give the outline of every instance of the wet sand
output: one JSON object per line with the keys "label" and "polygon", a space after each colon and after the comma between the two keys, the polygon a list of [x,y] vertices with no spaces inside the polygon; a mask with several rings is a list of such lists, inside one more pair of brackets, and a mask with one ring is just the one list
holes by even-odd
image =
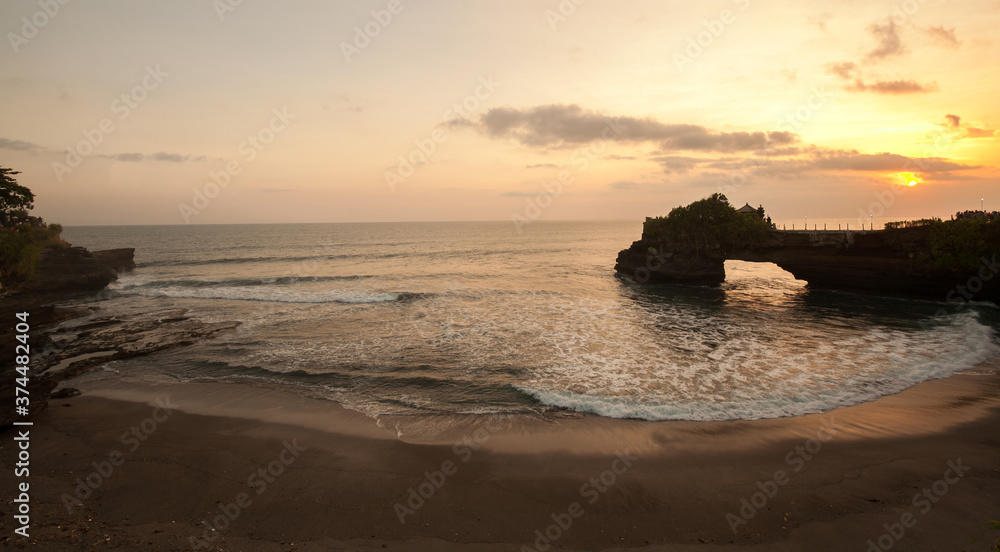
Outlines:
{"label": "wet sand", "polygon": [[438,419],[376,422],[328,401],[300,398],[288,393],[235,384],[175,384],[139,387],[96,382],[81,387],[84,396],[53,401],[31,429],[31,538],[14,535],[12,430],[4,433],[0,546],[5,550],[194,550],[288,551],[353,550],[591,550],[641,548],[652,550],[870,550],[869,542],[896,550],[987,550],[1000,533],[987,525],[1000,515],[1000,363],[993,361],[969,373],[920,384],[900,394],[822,414],[783,419],[733,422],[647,422],[568,415],[510,418],[484,416],[442,424]]}

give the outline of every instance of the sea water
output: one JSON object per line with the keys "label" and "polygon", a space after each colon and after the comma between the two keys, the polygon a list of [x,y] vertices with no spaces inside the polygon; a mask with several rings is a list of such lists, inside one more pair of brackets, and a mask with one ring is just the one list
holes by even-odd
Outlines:
{"label": "sea water", "polygon": [[958,305],[811,289],[771,263],[726,262],[727,281],[719,287],[641,285],[615,275],[615,255],[641,235],[640,222],[540,222],[517,230],[508,222],[98,227],[67,227],[65,239],[93,250],[135,246],[137,266],[93,301],[102,307],[100,314],[150,316],[180,308],[205,321],[240,321],[239,329],[187,347],[105,365],[105,371],[131,381],[202,381],[247,382],[332,400],[376,418],[389,415],[575,412],[647,420],[731,420],[803,415],[873,400],[923,381],[967,370],[998,353],[998,310],[987,304]]}

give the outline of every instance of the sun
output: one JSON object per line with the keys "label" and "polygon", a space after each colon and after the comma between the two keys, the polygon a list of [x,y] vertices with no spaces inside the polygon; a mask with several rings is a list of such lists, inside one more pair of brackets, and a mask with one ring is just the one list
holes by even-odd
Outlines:
{"label": "sun", "polygon": [[922,183],[922,180],[915,174],[911,172],[900,172],[893,175],[894,178],[898,178],[901,183],[900,185],[910,187],[914,187]]}

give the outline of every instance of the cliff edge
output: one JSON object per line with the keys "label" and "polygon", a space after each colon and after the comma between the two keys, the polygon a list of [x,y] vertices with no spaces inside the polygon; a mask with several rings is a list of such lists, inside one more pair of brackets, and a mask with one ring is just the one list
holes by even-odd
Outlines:
{"label": "cliff edge", "polygon": [[987,300],[1000,303],[1000,288],[995,277],[1000,267],[995,256],[982,258],[978,269],[961,271],[940,270],[928,265],[927,260],[931,253],[931,228],[925,226],[874,231],[792,231],[770,230],[755,243],[739,247],[692,250],[667,237],[654,238],[647,235],[619,253],[615,267],[619,275],[640,283],[668,283],[717,285],[725,280],[725,260],[772,262],[814,288],[869,292],[887,295],[916,297],[944,301]]}
{"label": "cliff edge", "polygon": [[[135,266],[133,261],[134,249],[125,249],[91,252],[81,247],[65,247],[53,246],[45,249],[36,267],[34,276],[0,298],[0,319],[5,329],[0,336],[0,345],[7,351],[14,351],[17,345],[28,346],[31,360],[27,389],[30,397],[29,417],[46,408],[49,395],[59,382],[41,373],[45,368],[42,352],[51,346],[51,341],[45,333],[46,328],[67,319],[82,315],[81,309],[58,307],[52,304],[77,295],[99,291],[118,278],[119,273]],[[15,390],[14,354],[0,362],[0,400],[5,404],[14,404]],[[26,342],[15,341],[15,325],[23,319],[14,316],[21,312],[28,313],[25,321],[28,327]],[[9,426],[14,418],[13,409],[5,409],[0,415],[0,428]]]}

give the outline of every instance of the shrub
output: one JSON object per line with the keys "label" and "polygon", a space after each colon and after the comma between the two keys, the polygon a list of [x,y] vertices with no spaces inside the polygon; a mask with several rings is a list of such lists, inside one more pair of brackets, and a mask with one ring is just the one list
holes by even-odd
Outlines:
{"label": "shrub", "polygon": [[930,226],[936,223],[942,222],[941,218],[934,217],[926,219],[921,219],[909,221],[897,221],[885,223],[885,229],[894,229],[915,227],[926,226]]}
{"label": "shrub", "polygon": [[27,224],[21,224],[14,230],[0,229],[0,282],[5,288],[17,283],[23,282],[31,278],[34,274],[36,266],[45,247],[66,245],[59,237],[63,227],[57,224],[39,227],[33,227]]}
{"label": "shrub", "polygon": [[933,269],[952,272],[966,272],[977,269],[982,263],[984,257],[988,259],[1000,252],[1000,223],[990,221],[984,218],[964,218],[932,224],[928,242],[930,248],[929,263]]}
{"label": "shrub", "polygon": [[26,280],[32,276],[36,265],[41,253],[41,248],[32,241],[30,234],[7,230],[0,230],[0,280],[6,288],[11,284]]}

